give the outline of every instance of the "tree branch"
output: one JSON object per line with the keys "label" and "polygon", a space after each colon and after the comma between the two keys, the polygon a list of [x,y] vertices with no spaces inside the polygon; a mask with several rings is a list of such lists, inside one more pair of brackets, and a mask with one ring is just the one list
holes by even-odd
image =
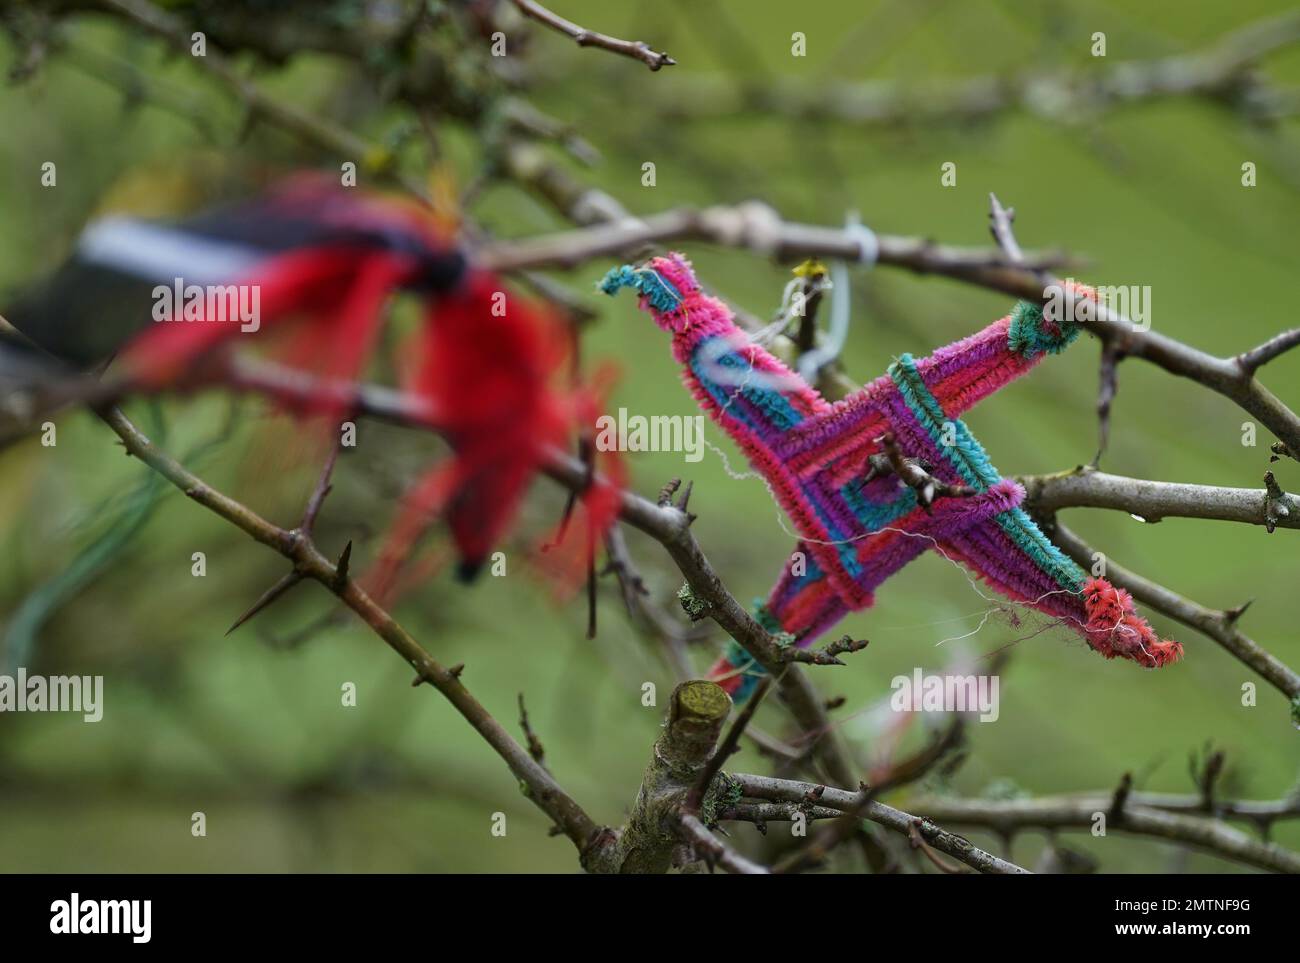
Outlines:
{"label": "tree branch", "polygon": [[1245,373],[1252,376],[1258,368],[1300,344],[1300,328],[1295,328],[1277,335],[1259,346],[1237,356],[1236,361]]}
{"label": "tree branch", "polygon": [[[1219,821],[1160,810],[1138,804],[1130,797],[1119,814],[1108,817],[1107,830],[1163,839],[1191,846],[1236,862],[1278,872],[1300,873],[1300,855],[1275,844],[1261,842]],[[1018,800],[977,800],[943,797],[925,797],[912,801],[913,808],[945,823],[986,828],[1006,835],[1028,828],[1055,830],[1064,829],[1092,829],[1096,813],[1106,811],[1106,805],[1097,806],[1098,800],[1076,800],[1061,798]]]}
{"label": "tree branch", "polygon": [[652,72],[664,67],[675,65],[676,61],[664,52],[657,52],[643,42],[617,39],[582,27],[556,14],[533,0],[513,0],[514,5],[526,16],[543,24],[551,29],[570,37],[581,47],[591,46],[644,62]]}
{"label": "tree branch", "polygon": [[337,567],[318,551],[309,534],[300,529],[286,530],[266,520],[241,503],[212,488],[150,442],[150,440],[116,407],[101,410],[101,416],[122,441],[128,454],[138,458],[195,501],[294,563],[294,573],[317,582],[337,596],[417,672],[417,680],[429,683],[442,694],[498,754],[527,789],[527,797],[557,824],[576,846],[584,862],[596,851],[592,848],[600,837],[599,828],[573,799],[567,795],[549,773],[522,748],[460,682],[459,673],[441,665],[352,579],[341,578]]}
{"label": "tree branch", "polygon": [[697,817],[688,813],[679,814],[679,830],[683,839],[688,843],[699,857],[713,864],[717,864],[729,873],[751,875],[768,874],[768,869],[744,857],[717,839]]}
{"label": "tree branch", "polygon": [[859,812],[862,817],[910,838],[914,826],[925,841],[936,849],[983,873],[1016,874],[1029,872],[1015,864],[992,855],[972,845],[968,840],[945,831],[933,823],[873,800],[863,806],[860,793],[802,782],[745,774],[732,774],[729,778],[739,785],[744,796],[764,800],[799,804],[811,799],[817,805],[840,812]]}
{"label": "tree branch", "polygon": [[[641,218],[585,200],[582,186],[567,182],[552,200],[578,222],[592,226],[520,240],[491,242],[480,247],[475,257],[487,269],[502,271],[544,267],[572,269],[592,259],[636,254],[648,246],[696,240],[744,250],[785,262],[820,256],[858,262],[864,253],[859,239],[840,228],[785,221],[775,209],[758,201],[705,208],[678,208]],[[906,268],[920,274],[938,274],[979,283],[991,282],[997,270],[1023,271],[996,249],[941,246],[926,238],[877,234],[879,245],[878,263]],[[1030,269],[1060,267],[1072,261],[1061,252],[1032,252],[1025,260]],[[573,217],[574,211],[583,211],[584,218]]]}
{"label": "tree branch", "polygon": [[1266,489],[1248,489],[1153,481],[1109,474],[1086,467],[1071,471],[1048,475],[1022,476],[1016,479],[1025,487],[1027,507],[1048,514],[1069,507],[1105,508],[1137,515],[1150,524],[1168,517],[1179,517],[1219,520],[1265,526],[1269,524],[1269,501],[1286,509],[1286,513],[1276,513],[1275,527],[1300,529],[1300,497],[1285,493],[1274,499]]}
{"label": "tree branch", "polygon": [[[856,261],[862,254],[858,241],[842,230],[784,222],[771,208],[757,202],[730,207],[679,209],[641,219],[631,217],[619,202],[584,187],[536,154],[526,164],[505,164],[509,175],[536,189],[570,219],[597,226],[480,249],[480,257],[487,266],[505,270],[518,266],[572,266],[590,258],[623,252],[640,245],[685,239],[700,239],[785,260],[821,254]],[[1129,318],[1065,288],[1065,282],[1045,271],[1063,260],[1057,255],[1026,255],[1024,264],[1013,263],[1002,251],[941,247],[922,239],[881,236],[878,263],[905,268],[921,274],[937,274],[1042,304],[1055,291],[1065,291],[1060,300],[1066,317],[1081,317],[1083,326],[1124,356],[1140,357],[1174,374],[1187,377],[1232,400],[1266,426],[1292,452],[1300,452],[1300,418],[1232,358],[1217,358],[1155,331],[1139,329]]]}
{"label": "tree branch", "polygon": [[[1108,558],[1106,564],[1106,576],[1112,583],[1129,591],[1134,598],[1161,613],[1201,632],[1218,643],[1231,654],[1256,672],[1290,699],[1300,698],[1300,675],[1237,629],[1236,623],[1244,607],[1233,610],[1212,610],[1182,597],[1174,592],[1123,567]],[[1057,523],[1051,530],[1053,541],[1068,555],[1086,569],[1093,564],[1094,550],[1074,533]]]}
{"label": "tree branch", "polygon": [[1051,123],[1075,124],[1114,107],[1179,97],[1193,97],[1241,111],[1247,118],[1271,119],[1295,111],[1295,104],[1285,96],[1269,96],[1271,90],[1250,69],[1268,56],[1300,40],[1300,15],[1287,13],[1246,25],[1196,52],[1143,61],[1095,62],[1086,67],[961,77],[943,77],[926,84],[881,80],[832,84],[765,78],[759,83],[737,85],[729,81],[712,84],[694,78],[688,98],[675,83],[659,91],[659,112],[677,122],[730,116],[746,112],[860,126],[909,128],[930,124],[972,123],[1022,111]]}

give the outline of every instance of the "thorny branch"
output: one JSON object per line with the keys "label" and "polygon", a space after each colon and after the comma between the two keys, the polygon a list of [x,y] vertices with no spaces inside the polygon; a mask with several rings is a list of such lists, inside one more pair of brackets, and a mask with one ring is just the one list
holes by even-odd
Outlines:
{"label": "thorny branch", "polygon": [[1196,98],[1237,111],[1245,117],[1263,122],[1296,113],[1294,90],[1271,87],[1253,69],[1268,56],[1300,41],[1300,15],[1286,13],[1246,25],[1196,52],[1143,61],[1094,62],[1087,68],[1027,71],[1010,76],[945,77],[923,85],[886,80],[831,84],[791,81],[760,84],[693,82],[689,98],[676,84],[657,91],[659,113],[676,121],[708,119],[744,111],[857,126],[911,128],[929,124],[969,123],[1022,111],[1052,123],[1075,124],[1114,107],[1172,98]]}
{"label": "thorny branch", "polygon": [[[1215,819],[1184,814],[1145,806],[1129,797],[1119,812],[1108,817],[1107,830],[1159,838],[1192,846],[1239,863],[1277,872],[1300,873],[1300,855],[1275,844],[1261,842]],[[980,827],[1007,834],[1026,829],[1089,829],[1095,824],[1097,812],[1106,812],[1106,807],[1091,799],[1050,798],[988,801],[947,797],[925,797],[913,801],[913,808],[947,824]]]}
{"label": "thorny branch", "polygon": [[1147,523],[1155,523],[1170,517],[1180,517],[1219,520],[1269,527],[1300,528],[1300,497],[1267,488],[1247,489],[1153,481],[1108,474],[1084,466],[1072,471],[1048,475],[1024,476],[1017,479],[1026,489],[1026,502],[1034,510],[1049,514],[1066,507],[1094,507],[1126,512],[1138,516]]}
{"label": "thorny branch", "polygon": [[[506,762],[513,773],[528,787],[528,798],[555,820],[558,827],[577,845],[584,864],[596,871],[643,871],[660,868],[664,856],[655,848],[647,849],[635,818],[622,833],[599,828],[560,787],[541,763],[540,750],[521,706],[521,724],[529,735],[529,749],[520,746],[473,697],[459,680],[464,667],[444,668],[358,586],[318,551],[308,530],[279,528],[232,498],[215,490],[157,448],[116,408],[106,408],[100,414],[122,440],[128,453],[139,458],[188,496],[294,562],[294,572],[323,585],[352,609],[387,643],[417,670],[416,684],[427,682],[440,691]],[[654,784],[663,787],[670,771],[679,788],[671,791],[672,809],[681,831],[714,860],[737,871],[751,872],[756,867],[715,840],[707,845],[699,836],[697,821],[682,804],[709,764],[704,762],[713,746],[730,702],[723,694],[720,704],[712,693],[722,691],[714,683],[690,682],[678,687],[663,749],[656,751],[656,760],[668,759],[669,766]],[[902,833],[919,824],[929,843],[985,872],[1024,872],[1012,864],[990,857],[949,833],[892,808],[873,803],[860,814]],[[568,455],[551,470],[568,478],[586,469]],[[664,510],[625,493],[624,503],[639,512]],[[815,699],[812,707],[797,699],[790,705],[796,716],[822,713]],[[822,757],[829,770],[845,765],[840,756],[828,752]],[[662,811],[644,815],[642,827],[662,825]],[[732,730],[737,740],[753,709]],[[744,636],[738,640],[760,649],[760,639]],[[706,568],[695,574],[703,581],[717,578]],[[790,676],[788,667],[776,676],[777,683]],[[722,588],[720,598],[737,604]],[[793,691],[802,696],[807,683]],[[824,731],[823,746],[831,733]]]}
{"label": "thorny branch", "polygon": [[[1019,480],[1026,486],[1029,506],[1044,517],[1066,507],[1091,506],[1133,511],[1132,504],[1141,503],[1142,516],[1151,520],[1173,515],[1265,524],[1262,507],[1267,492],[1128,479],[1085,469],[1054,476],[1029,476]],[[261,392],[288,405],[292,410],[311,410],[313,405],[329,404],[395,423],[436,429],[436,414],[417,398],[379,386],[323,383],[311,376],[271,363],[237,358],[224,381],[230,387]],[[1235,628],[1242,610],[1212,611],[1110,562],[1108,577],[1163,614],[1206,634],[1292,699],[1300,694],[1300,675]],[[679,530],[689,537],[689,517],[669,504],[659,505],[627,492],[623,494],[622,518],[665,544],[678,540]],[[767,652],[778,665],[780,648],[750,617],[751,629],[735,618],[724,628],[753,654]],[[586,484],[585,467],[565,453],[554,452],[547,473],[572,490]],[[793,695],[804,706],[802,722],[809,733],[828,730],[826,722],[807,723],[825,711],[814,712],[815,694],[801,691],[805,686],[786,682],[782,687],[784,695]],[[1091,567],[1093,550],[1062,526],[1050,526],[1059,545],[1085,568]],[[701,583],[722,585],[697,546],[680,550],[674,560],[686,560]],[[1296,497],[1288,495],[1279,504],[1289,507],[1289,515],[1278,524],[1295,525]],[[96,385],[99,402],[115,400],[114,386]],[[850,785],[852,768],[843,766],[834,781]],[[712,604],[713,611],[732,612],[741,607],[731,598],[731,605]],[[705,597],[684,567],[692,588]],[[775,652],[764,647],[762,638],[770,640]]]}
{"label": "thorny branch", "polygon": [[874,800],[868,800],[864,805],[860,793],[800,782],[755,775],[738,774],[730,776],[746,798],[800,804],[810,801],[817,805],[842,813],[850,812],[909,837],[915,826],[929,845],[981,872],[1003,874],[1026,873],[1023,868],[985,852],[961,837],[947,832],[928,820],[923,820]]}
{"label": "thorny branch", "polygon": [[[1237,623],[1248,604],[1225,610],[1213,610],[1185,598],[1107,558],[1106,567],[1107,578],[1114,584],[1129,591],[1135,599],[1171,618],[1196,629],[1215,641],[1235,657],[1250,667],[1292,701],[1300,697],[1300,675],[1238,629]],[[1067,555],[1086,568],[1093,565],[1095,550],[1072,532],[1059,524],[1050,527],[1052,538]]]}
{"label": "thorny branch", "polygon": [[528,798],[556,822],[585,858],[599,834],[597,825],[560,787],[549,773],[520,746],[473,696],[460,680],[460,673],[439,663],[356,583],[318,551],[309,531],[284,529],[264,519],[244,505],[214,489],[155,446],[118,408],[107,408],[100,414],[122,441],[128,454],[140,459],[195,501],[287,558],[299,577],[316,581],[343,601],[382,639],[416,670],[418,682],[427,682],[440,692],[504,760],[514,775],[527,787]]}

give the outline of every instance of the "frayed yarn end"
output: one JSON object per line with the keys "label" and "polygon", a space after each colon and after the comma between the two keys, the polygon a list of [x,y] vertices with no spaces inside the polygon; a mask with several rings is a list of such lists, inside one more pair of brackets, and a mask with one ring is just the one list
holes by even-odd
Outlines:
{"label": "frayed yarn end", "polygon": [[1151,668],[1159,668],[1180,660],[1183,654],[1182,644],[1172,640],[1161,640],[1152,627],[1137,611],[1130,594],[1101,578],[1091,578],[1083,585],[1083,597],[1087,619],[1085,633],[1090,645],[1106,658],[1126,658]]}

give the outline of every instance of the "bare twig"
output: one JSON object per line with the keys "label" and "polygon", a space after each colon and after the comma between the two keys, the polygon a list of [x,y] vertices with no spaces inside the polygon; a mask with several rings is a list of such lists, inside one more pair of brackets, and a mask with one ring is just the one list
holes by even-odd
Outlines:
{"label": "bare twig", "polygon": [[1300,344],[1300,328],[1295,328],[1277,335],[1259,346],[1237,356],[1236,361],[1244,372],[1252,376],[1258,368]]}
{"label": "bare twig", "polygon": [[942,858],[926,841],[920,829],[924,824],[922,820],[917,820],[912,823],[909,832],[909,840],[913,848],[919,851],[942,873],[953,875],[971,872],[971,871]]}
{"label": "bare twig", "polygon": [[[920,822],[918,828],[924,840],[936,849],[981,872],[1014,874],[1028,872],[1022,868],[985,852],[961,837],[947,832],[928,820],[923,820],[871,799],[860,811],[861,816],[907,837],[911,835],[913,825]],[[764,800],[801,803],[811,798],[815,804],[842,812],[855,812],[863,805],[859,793],[807,783],[746,774],[733,774],[730,778],[739,785],[744,796]]]}
{"label": "bare twig", "polygon": [[616,576],[625,606],[634,624],[644,627],[662,642],[666,659],[676,675],[678,681],[684,681],[693,675],[686,644],[697,640],[703,636],[691,626],[683,625],[661,606],[648,599],[649,592],[631,558],[621,527],[615,524],[605,534],[607,561],[606,570]]}
{"label": "bare twig", "polygon": [[460,672],[442,666],[353,580],[340,579],[338,570],[316,547],[309,535],[299,530],[286,530],[269,522],[244,505],[212,488],[154,445],[118,408],[104,409],[101,415],[123,442],[127,451],[164,477],[193,500],[246,532],[255,540],[275,550],[294,564],[294,572],[323,586],[335,594],[416,670],[418,680],[427,682],[443,694],[506,763],[517,779],[527,788],[526,796],[556,822],[578,849],[585,862],[601,835],[597,826],[583,810],[470,693],[459,679]]}
{"label": "bare twig", "polygon": [[788,663],[796,662],[805,664],[823,666],[841,666],[846,664],[836,656],[841,654],[861,651],[869,645],[869,639],[854,640],[850,635],[845,635],[821,648],[804,648],[792,645],[784,648],[781,654],[781,661]]}
{"label": "bare twig", "polygon": [[[1119,818],[1109,817],[1107,829],[1125,833],[1157,838],[1192,846],[1233,861],[1278,872],[1300,873],[1300,855],[1276,845],[1260,842],[1217,820],[1153,809],[1129,799],[1124,805]],[[1003,833],[1010,833],[1029,828],[1058,830],[1067,829],[1089,829],[1095,824],[1096,812],[1108,810],[1106,806],[1097,807],[1094,800],[1072,800],[1065,798],[999,800],[978,800],[947,797],[925,797],[911,802],[915,809],[945,823],[986,828]]]}
{"label": "bare twig", "polygon": [[543,744],[537,736],[531,725],[525,705],[524,695],[521,691],[518,695],[518,706],[520,715],[519,724],[525,737],[529,754],[536,763],[545,769],[545,750]]}
{"label": "bare twig", "polygon": [[1123,358],[1122,353],[1112,344],[1107,343],[1102,346],[1099,365],[1099,381],[1098,398],[1096,407],[1098,419],[1098,450],[1092,461],[1092,467],[1097,467],[1108,446],[1111,408],[1117,391],[1118,379],[1118,364]]}
{"label": "bare twig", "polygon": [[990,192],[990,231],[995,241],[1012,263],[1022,264],[1025,259],[1012,226],[1015,216],[1015,208],[1005,208],[994,193]]}
{"label": "bare twig", "polygon": [[1047,514],[1069,507],[1104,508],[1133,514],[1152,524],[1170,516],[1226,521],[1266,526],[1270,525],[1269,504],[1273,505],[1272,524],[1277,527],[1300,529],[1300,497],[1277,490],[1232,488],[1145,480],[1109,474],[1085,466],[1071,471],[1048,475],[1017,477],[1026,490],[1026,503],[1035,510]]}
{"label": "bare twig", "polygon": [[767,822],[787,822],[795,820],[802,814],[803,818],[814,820],[836,819],[844,814],[832,808],[817,806],[811,806],[805,803],[742,801],[717,810],[718,822],[728,821],[751,822],[761,826]]}
{"label": "bare twig", "polygon": [[315,523],[325,500],[332,490],[332,477],[341,447],[341,433],[336,431],[328,454],[320,472],[316,485],[308,499],[299,527],[304,532],[313,534]]}
{"label": "bare twig", "polygon": [[708,862],[719,866],[729,873],[752,875],[768,874],[767,869],[741,855],[717,839],[697,817],[689,813],[682,813],[679,817],[679,831],[698,856]]}
{"label": "bare twig", "polygon": [[[853,837],[860,829],[864,812],[874,797],[874,791],[865,784],[861,784],[857,798],[859,802],[852,809],[841,813],[829,826],[816,832],[805,845],[785,855],[773,868],[774,873],[787,874],[798,873],[823,865],[833,851],[842,843]],[[824,787],[818,787],[809,794],[809,800],[818,798],[825,793]]]}
{"label": "bare twig", "polygon": [[711,84],[694,78],[688,98],[675,83],[660,90],[660,112],[678,122],[751,112],[852,125],[910,128],[922,125],[968,123],[1024,111],[1053,124],[1077,124],[1080,118],[1093,117],[1106,109],[1174,98],[1198,98],[1252,118],[1269,119],[1295,111],[1294,100],[1271,88],[1251,69],[1272,53],[1300,40],[1300,16],[1286,13],[1254,22],[1225,35],[1199,51],[1155,59],[1055,70],[1029,70],[1020,73],[938,78],[923,85],[886,79],[832,84],[791,79],[781,82],[764,76],[762,83],[738,85],[728,79]]}
{"label": "bare twig", "polygon": [[1198,762],[1197,755],[1193,755],[1189,764],[1193,781],[1198,788],[1203,811],[1207,813],[1213,812],[1216,786],[1223,772],[1226,759],[1225,753],[1221,750],[1214,750],[1207,744],[1204,757]]}
{"label": "bare twig", "polygon": [[648,66],[651,71],[656,71],[665,66],[673,66],[677,62],[666,53],[655,51],[643,42],[617,39],[582,27],[554,13],[534,0],[513,0],[514,5],[525,15],[560,33],[567,35],[582,47],[592,46],[640,61]]}
{"label": "bare twig", "polygon": [[[593,258],[672,240],[701,239],[781,259],[791,259],[816,254],[854,260],[862,255],[858,240],[842,230],[786,223],[771,208],[756,202],[730,207],[675,210],[645,218],[632,218],[620,204],[599,203],[566,175],[536,160],[509,171],[514,177],[537,188],[568,217],[595,226],[541,238],[488,247],[479,252],[485,264],[501,269],[541,265],[571,267]],[[1015,264],[1001,251],[940,247],[922,239],[880,236],[879,263],[952,278],[1040,303],[1058,291],[1065,315],[1080,318],[1084,327],[1126,356],[1141,358],[1174,374],[1187,377],[1232,400],[1266,426],[1292,451],[1300,451],[1300,417],[1258,382],[1233,358],[1217,358],[1156,331],[1139,328],[1127,317],[1066,288],[1063,281],[1045,272],[1061,257],[1025,255],[1025,264]]]}
{"label": "bare twig", "polygon": [[[620,208],[618,213],[588,219],[589,227],[516,241],[499,241],[482,246],[476,256],[485,267],[502,271],[543,267],[572,269],[592,259],[637,253],[650,246],[685,240],[698,240],[746,250],[784,262],[819,256],[858,261],[863,257],[862,241],[840,228],[785,221],[775,209],[754,200],[733,206],[675,209],[638,219],[629,216]],[[879,247],[878,262],[925,274],[934,273],[981,283],[989,281],[1000,271],[1024,272],[997,249],[955,247],[936,244],[926,239],[883,234],[877,236]],[[1032,268],[1060,267],[1071,260],[1060,253],[1032,253],[1025,263]],[[559,200],[578,203],[568,195],[580,189],[573,184]]]}

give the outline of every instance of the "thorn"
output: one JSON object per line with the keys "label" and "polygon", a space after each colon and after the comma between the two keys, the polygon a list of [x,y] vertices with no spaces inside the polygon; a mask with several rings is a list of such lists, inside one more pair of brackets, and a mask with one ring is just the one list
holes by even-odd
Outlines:
{"label": "thorn", "polygon": [[681,495],[676,504],[678,509],[690,515],[687,509],[693,488],[693,481],[688,481]]}
{"label": "thorn", "polygon": [[465,668],[465,663],[457,663],[448,670],[448,674],[454,679],[459,679]]}
{"label": "thorn", "polygon": [[1094,468],[1098,467],[1102,456],[1108,447],[1111,409],[1117,390],[1118,363],[1124,358],[1123,353],[1111,345],[1105,345],[1102,350],[1099,365],[1099,385],[1096,409],[1098,420],[1098,449],[1089,467]]}
{"label": "thorn", "polygon": [[1228,609],[1223,612],[1225,622],[1229,625],[1234,625],[1253,603],[1256,599],[1252,598],[1241,604],[1232,608]]}
{"label": "thorn", "polygon": [[1132,788],[1133,780],[1132,773],[1125,771],[1113,795],[1109,813],[1109,818],[1113,821],[1117,822],[1122,819],[1124,807],[1127,801]]}
{"label": "thorn", "polygon": [[297,571],[292,571],[281,578],[270,588],[225,631],[227,637],[238,628],[287,592],[302,580],[302,576]]}
{"label": "thorn", "polygon": [[346,544],[340,555],[336,564],[336,569],[335,584],[340,587],[347,583],[350,564],[350,557],[353,543],[350,539]]}

